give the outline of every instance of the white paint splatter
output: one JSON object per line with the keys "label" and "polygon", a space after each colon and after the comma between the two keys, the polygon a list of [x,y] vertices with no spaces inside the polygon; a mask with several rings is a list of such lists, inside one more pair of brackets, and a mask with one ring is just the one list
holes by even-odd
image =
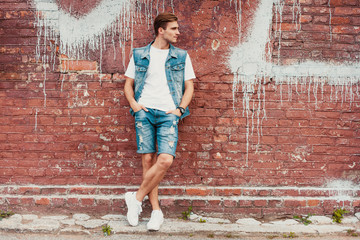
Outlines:
{"label": "white paint splatter", "polygon": [[[153,7],[153,1],[145,0],[103,0],[90,12],[80,17],[75,17],[70,13],[65,11],[58,5],[58,1],[54,0],[33,0],[36,10],[36,20],[34,24],[37,29],[36,59],[42,63],[44,72],[43,90],[44,98],[44,107],[46,107],[46,101],[47,97],[46,88],[46,74],[47,68],[55,69],[55,63],[57,58],[57,52],[71,59],[89,59],[89,50],[98,50],[100,55],[99,70],[101,72],[103,53],[106,48],[106,41],[107,37],[111,37],[111,41],[113,45],[113,49],[116,49],[115,42],[115,37],[118,41],[118,46],[121,50],[121,55],[122,63],[125,69],[125,43],[131,40],[131,48],[133,43],[133,34],[134,24],[142,23],[144,16],[147,24],[152,21]],[[174,12],[173,0],[168,0],[173,11]],[[61,84],[61,90],[63,90],[64,75]],[[165,0],[163,0],[163,12],[165,8]],[[60,69],[64,74],[68,69]],[[114,60],[117,58],[114,50]],[[50,54],[48,49],[49,45],[51,50]]]}
{"label": "white paint splatter", "polygon": [[[246,135],[247,141],[246,148],[248,160],[249,142],[249,137],[253,134],[254,124],[260,125],[260,131],[258,131],[258,140],[260,137],[262,120],[266,119],[265,100],[265,88],[263,84],[275,79],[275,84],[280,86],[280,93],[282,101],[282,84],[288,84],[288,95],[290,99],[294,86],[298,94],[298,84],[306,88],[310,101],[311,85],[313,88],[313,94],[317,102],[317,93],[318,87],[320,84],[322,93],[325,82],[331,86],[331,100],[338,100],[338,93],[342,93],[342,102],[346,100],[351,104],[355,97],[359,97],[359,92],[358,88],[353,92],[353,86],[359,83],[360,79],[360,62],[354,63],[332,64],[323,62],[307,61],[292,65],[285,65],[273,64],[271,61],[272,54],[268,45],[270,41],[270,34],[272,25],[273,11],[273,7],[275,4],[276,23],[274,37],[279,37],[278,58],[278,64],[280,59],[281,37],[282,14],[284,6],[284,0],[261,0],[257,9],[247,40],[232,49],[232,53],[229,59],[229,65],[231,70],[234,75],[233,88],[233,108],[236,113],[239,88],[240,84],[242,91],[243,113],[247,119],[247,124]],[[294,0],[293,10],[297,12],[293,14],[294,18],[300,19],[300,3]],[[254,92],[257,92],[257,98],[253,98]],[[258,117],[255,124],[254,117]],[[236,9],[237,15],[241,13]],[[297,29],[301,30],[301,24]],[[251,133],[249,127],[252,126]]]}
{"label": "white paint splatter", "polygon": [[111,141],[111,137],[107,137],[102,134],[100,134],[99,138],[100,136],[100,140],[101,139],[104,141],[109,141],[107,142]]}
{"label": "white paint splatter", "polygon": [[329,13],[329,29],[330,41],[332,41],[332,28],[331,24],[332,18],[332,13],[330,8],[331,6],[331,0],[328,1]]}
{"label": "white paint splatter", "polygon": [[335,197],[337,201],[342,201],[351,200],[358,190],[360,190],[360,185],[359,183],[355,184],[354,182],[346,180],[333,180],[335,181],[328,182],[326,185],[326,187],[331,189],[331,195]]}

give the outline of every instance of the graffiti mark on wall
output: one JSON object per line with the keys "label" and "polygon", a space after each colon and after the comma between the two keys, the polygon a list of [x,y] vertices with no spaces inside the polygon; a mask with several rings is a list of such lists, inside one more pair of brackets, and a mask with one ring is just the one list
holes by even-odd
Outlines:
{"label": "graffiti mark on wall", "polygon": [[[325,83],[332,86],[331,100],[339,101],[337,100],[352,102],[356,97],[359,98],[359,93],[358,84],[360,80],[360,62],[355,63],[333,64],[322,62],[307,61],[291,65],[282,65],[272,63],[271,58],[272,54],[269,45],[271,38],[270,32],[272,27],[273,11],[274,5],[277,23],[275,29],[279,29],[273,34],[279,38],[278,50],[278,60],[280,59],[281,43],[281,34],[282,14],[284,6],[284,0],[261,0],[257,9],[253,23],[246,41],[234,48],[229,60],[230,68],[234,75],[233,88],[233,105],[234,111],[236,111],[238,99],[237,95],[240,85],[242,90],[243,115],[247,116],[247,147],[246,152],[249,153],[249,138],[254,131],[254,127],[258,128],[258,135],[261,135],[261,122],[266,119],[265,98],[265,83],[271,80],[275,80],[275,84],[280,86],[280,94],[282,94],[282,84],[288,84],[288,95],[290,99],[294,88],[298,94],[298,84],[302,85],[303,93],[308,94],[309,101],[312,92],[317,104],[317,97],[318,88],[320,85],[322,93]],[[297,23],[297,29],[301,30],[301,25],[298,21],[301,13],[299,0],[293,0],[293,21]],[[330,41],[333,39],[330,31]],[[331,14],[329,24],[331,26]],[[257,94],[253,98],[255,91]],[[237,14],[241,14],[240,10]],[[236,18],[241,19],[241,16]]]}
{"label": "graffiti mark on wall", "polygon": [[[119,57],[122,61],[123,66],[125,67],[125,43],[129,41],[133,44],[133,30],[134,24],[143,23],[149,24],[152,19],[152,10],[158,12],[165,9],[165,0],[157,1],[156,9],[152,9],[152,2],[145,0],[102,0],[94,9],[82,16],[73,16],[70,12],[66,11],[59,6],[56,0],[33,0],[37,12],[36,17],[37,34],[38,40],[36,50],[37,59],[41,60],[45,74],[43,85],[44,101],[44,107],[46,107],[46,73],[47,69],[55,69],[56,52],[59,52],[67,57],[74,59],[88,59],[90,50],[98,50],[100,60],[99,67],[101,71],[103,51],[110,45],[105,42],[110,37],[112,44],[110,47],[121,49],[121,56],[116,56],[116,52],[114,49],[114,61]],[[166,5],[173,7],[173,0],[167,0]],[[66,73],[66,68],[61,70]]]}

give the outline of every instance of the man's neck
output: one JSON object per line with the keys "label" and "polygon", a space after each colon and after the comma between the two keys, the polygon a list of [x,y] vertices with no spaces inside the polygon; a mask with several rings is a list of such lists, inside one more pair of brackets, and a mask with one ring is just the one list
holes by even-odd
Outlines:
{"label": "man's neck", "polygon": [[159,49],[169,49],[170,47],[170,46],[169,42],[166,41],[157,37],[153,43],[152,46]]}

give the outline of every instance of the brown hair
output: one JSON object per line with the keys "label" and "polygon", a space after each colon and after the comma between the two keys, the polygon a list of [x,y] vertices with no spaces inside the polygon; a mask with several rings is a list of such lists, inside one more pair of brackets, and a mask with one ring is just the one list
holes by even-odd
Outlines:
{"label": "brown hair", "polygon": [[173,22],[178,21],[178,17],[171,13],[161,13],[155,18],[154,23],[154,27],[156,37],[158,34],[158,30],[160,27],[164,29],[166,29],[168,21],[169,22]]}

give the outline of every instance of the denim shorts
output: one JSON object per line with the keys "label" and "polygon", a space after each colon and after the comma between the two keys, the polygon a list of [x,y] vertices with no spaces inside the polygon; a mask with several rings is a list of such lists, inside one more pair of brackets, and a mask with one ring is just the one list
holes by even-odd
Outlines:
{"label": "denim shorts", "polygon": [[148,112],[141,110],[135,113],[135,125],[136,131],[137,149],[137,153],[143,154],[146,153],[156,153],[156,142],[158,149],[157,154],[165,153],[169,154],[175,157],[175,155],[178,139],[178,124],[180,117],[174,114],[166,114],[166,112],[160,110],[147,108]]}

